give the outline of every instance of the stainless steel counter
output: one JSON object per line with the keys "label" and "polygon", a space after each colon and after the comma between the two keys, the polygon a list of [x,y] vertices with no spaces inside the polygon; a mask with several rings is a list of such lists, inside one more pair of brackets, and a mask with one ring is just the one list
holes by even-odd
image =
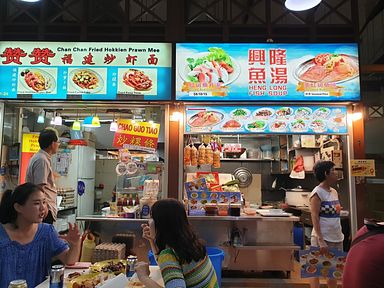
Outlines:
{"label": "stainless steel counter", "polygon": [[[243,215],[239,217],[229,216],[189,216],[190,223],[201,239],[205,242],[207,246],[214,246],[219,247],[225,251],[225,258],[223,264],[223,269],[228,270],[255,271],[286,271],[288,275],[294,268],[294,261],[293,252],[299,248],[294,244],[293,237],[293,224],[301,219],[295,216],[283,217],[266,217],[258,215],[252,216]],[[147,254],[149,246],[146,240],[142,238],[141,224],[147,222],[147,219],[113,218],[100,215],[85,216],[77,217],[77,221],[85,221],[88,228],[99,233],[102,242],[110,242],[114,234],[125,233],[129,231],[134,233],[136,237],[133,250],[138,256],[140,261],[147,261]],[[242,245],[234,247],[231,243],[231,235],[234,230],[240,231]]]}
{"label": "stainless steel counter", "polygon": [[[284,217],[268,217],[258,215],[252,216],[243,215],[238,217],[232,216],[188,216],[189,221],[253,221],[251,220],[258,221],[285,222],[296,222],[300,220],[299,217],[294,216]],[[79,221],[83,221],[106,222],[133,222],[144,223],[148,221],[148,219],[139,219],[125,218],[109,217],[101,215],[89,215],[85,216],[80,216],[76,218]]]}

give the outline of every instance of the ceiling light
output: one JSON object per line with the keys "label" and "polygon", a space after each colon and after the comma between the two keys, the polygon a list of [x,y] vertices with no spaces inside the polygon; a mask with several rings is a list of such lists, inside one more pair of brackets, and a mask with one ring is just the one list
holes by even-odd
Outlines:
{"label": "ceiling light", "polygon": [[295,11],[303,11],[308,10],[320,4],[321,0],[286,0],[285,3],[285,5],[288,10]]}
{"label": "ceiling light", "polygon": [[54,125],[61,126],[62,124],[62,117],[57,114],[53,121],[54,123]]}
{"label": "ceiling light", "polygon": [[19,0],[22,2],[28,2],[31,3],[38,2],[41,0]]}
{"label": "ceiling light", "polygon": [[39,114],[38,116],[37,123],[44,124],[45,120],[45,113],[43,109],[41,109]]}
{"label": "ceiling light", "polygon": [[114,120],[115,121],[111,122],[110,127],[110,131],[115,132],[118,130],[118,125],[116,121]]}
{"label": "ceiling light", "polygon": [[174,112],[173,112],[170,117],[170,121],[175,122],[181,121],[183,118],[183,114],[180,112],[176,112],[178,111]]}
{"label": "ceiling light", "polygon": [[98,116],[89,116],[85,118],[83,122],[83,127],[87,127],[96,128],[101,127],[100,122],[100,120]]}
{"label": "ceiling light", "polygon": [[81,130],[81,124],[79,120],[78,119],[74,121],[72,126],[72,130],[78,131]]}
{"label": "ceiling light", "polygon": [[352,115],[352,120],[355,121],[361,120],[363,117],[363,116],[362,112],[354,112]]}

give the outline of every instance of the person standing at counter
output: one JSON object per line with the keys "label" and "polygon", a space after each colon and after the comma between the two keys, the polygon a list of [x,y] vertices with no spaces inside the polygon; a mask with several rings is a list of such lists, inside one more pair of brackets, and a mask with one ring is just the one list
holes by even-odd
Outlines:
{"label": "person standing at counter", "polygon": [[52,128],[46,128],[40,132],[38,141],[41,149],[32,157],[29,163],[26,174],[26,181],[37,185],[45,193],[48,207],[47,213],[44,218],[44,223],[53,224],[57,217],[57,206],[56,208],[57,191],[54,182],[54,175],[51,164],[51,156],[57,153],[59,146],[58,132]]}
{"label": "person standing at counter", "polygon": [[49,224],[41,223],[47,210],[45,194],[35,185],[31,183],[25,183],[15,188],[13,192],[10,189],[5,192],[0,205],[0,287],[7,287],[11,280],[26,279],[28,287],[35,287],[45,280],[51,265],[52,257],[57,256],[59,260],[66,264],[74,264],[79,258],[81,238],[77,226],[69,224],[69,230],[68,234],[60,238],[53,226]]}
{"label": "person standing at counter", "polygon": [[[330,161],[319,161],[315,164],[314,169],[315,175],[320,184],[314,188],[310,196],[311,217],[313,225],[313,228],[311,236],[311,246],[319,247],[322,254],[326,254],[330,248],[334,249],[343,250],[343,243],[344,237],[342,230],[340,219],[340,215],[341,207],[337,191],[333,187],[337,182],[338,178],[334,168],[335,164]],[[319,278],[311,278],[311,288],[319,288]],[[334,279],[327,279],[328,287],[337,287],[337,281]]]}
{"label": "person standing at counter", "polygon": [[[165,288],[214,288],[219,287],[218,284],[215,271],[207,253],[205,246],[199,240],[189,224],[183,204],[175,199],[164,199],[156,202],[152,207],[151,218],[148,225],[143,223],[143,237],[150,241],[152,250],[157,257],[157,261],[160,267],[163,279],[165,284]],[[140,281],[148,288],[156,288],[161,287],[156,282],[149,278],[149,269],[147,263],[139,262],[136,266],[136,272]]]}

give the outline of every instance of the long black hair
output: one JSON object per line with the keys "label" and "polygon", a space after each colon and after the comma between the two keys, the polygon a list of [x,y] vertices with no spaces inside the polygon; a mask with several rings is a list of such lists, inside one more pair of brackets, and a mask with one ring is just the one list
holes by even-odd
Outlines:
{"label": "long black hair", "polygon": [[195,233],[193,231],[191,226],[188,221],[185,209],[182,203],[174,199],[164,199],[156,202],[152,207],[152,217],[154,221],[156,233],[155,242],[160,251],[164,250],[167,246],[173,249],[181,263],[190,263],[192,260],[197,261],[204,259],[206,255],[206,249]]}
{"label": "long black hair", "polygon": [[24,184],[17,186],[14,191],[10,190],[5,191],[0,203],[0,222],[3,224],[11,223],[15,223],[17,218],[17,212],[14,207],[14,204],[24,205],[30,196],[32,194],[36,192],[41,191],[37,186],[31,183],[24,183]]}

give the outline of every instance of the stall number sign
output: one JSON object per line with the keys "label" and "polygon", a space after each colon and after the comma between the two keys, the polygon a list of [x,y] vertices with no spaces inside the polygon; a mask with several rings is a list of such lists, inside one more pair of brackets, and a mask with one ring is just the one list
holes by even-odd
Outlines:
{"label": "stall number sign", "polygon": [[119,148],[124,148],[136,150],[141,150],[151,152],[155,152],[157,148],[157,145],[160,128],[160,124],[145,122],[139,122],[127,119],[122,119],[117,121],[118,123],[118,129],[115,134],[113,142],[113,146]]}
{"label": "stall number sign", "polygon": [[356,160],[351,160],[351,167],[352,175],[350,176],[361,177],[375,177],[375,160],[368,160],[362,159],[358,160],[354,159]]}

